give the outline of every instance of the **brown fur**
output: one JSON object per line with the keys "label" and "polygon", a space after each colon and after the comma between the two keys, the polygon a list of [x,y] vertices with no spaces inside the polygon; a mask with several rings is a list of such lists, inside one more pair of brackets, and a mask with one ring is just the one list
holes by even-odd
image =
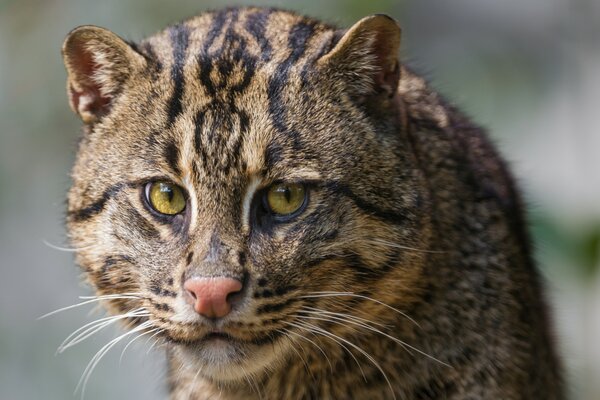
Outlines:
{"label": "brown fur", "polygon": [[[98,294],[140,293],[140,299],[106,301],[106,307],[115,314],[145,306],[151,315],[131,322],[151,321],[169,350],[171,399],[261,399],[563,399],[562,385],[552,345],[539,280],[532,261],[519,198],[509,173],[482,131],[442,100],[424,81],[397,61],[401,30],[386,16],[367,17],[345,32],[311,19],[275,9],[235,8],[201,15],[171,27],[137,44],[129,44],[102,28],[81,27],[70,33],[63,46],[71,106],[87,124],[79,148],[68,204],[68,224],[78,261]],[[182,299],[185,276],[230,276],[244,281],[244,290],[228,316],[216,322],[198,317]],[[254,221],[253,203],[261,190],[278,181],[305,182],[311,195],[306,210],[288,223],[270,224]],[[156,179],[167,179],[183,187],[189,195],[185,213],[168,220],[155,216],[143,202],[143,186]],[[237,341],[220,349],[201,340],[217,326]]]}

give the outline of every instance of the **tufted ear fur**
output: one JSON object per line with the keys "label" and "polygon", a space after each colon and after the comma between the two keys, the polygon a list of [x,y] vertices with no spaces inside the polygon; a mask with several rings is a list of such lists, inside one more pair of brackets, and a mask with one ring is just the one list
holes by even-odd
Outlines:
{"label": "tufted ear fur", "polygon": [[63,43],[62,52],[64,63],[68,73],[67,90],[71,107],[81,118],[86,123],[93,123],[110,110],[111,104],[123,85],[132,75],[135,71],[141,69],[145,63],[145,59],[121,38],[108,30],[94,26],[81,26],[70,32]]}
{"label": "tufted ear fur", "polygon": [[332,50],[317,62],[331,74],[340,75],[349,87],[359,96],[382,93],[392,98],[396,92],[400,76],[400,69],[398,54],[400,45],[401,31],[396,21],[390,17],[382,14],[377,14],[362,19],[345,32],[342,37]]}

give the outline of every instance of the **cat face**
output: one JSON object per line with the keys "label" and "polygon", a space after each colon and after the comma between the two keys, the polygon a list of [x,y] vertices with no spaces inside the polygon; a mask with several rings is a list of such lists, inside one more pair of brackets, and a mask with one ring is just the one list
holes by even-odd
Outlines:
{"label": "cat face", "polygon": [[204,376],[217,381],[239,380],[283,363],[301,337],[324,328],[342,338],[357,334],[354,328],[322,319],[324,311],[341,313],[352,318],[365,318],[384,309],[382,303],[402,307],[418,292],[423,253],[409,250],[426,247],[429,235],[426,192],[402,127],[401,102],[396,91],[400,70],[396,57],[400,30],[387,16],[364,18],[346,33],[287,12],[258,9],[232,9],[204,15],[169,28],[135,46],[98,27],[79,27],[68,36],[63,49],[69,77],[68,89],[72,107],[87,124],[73,172],[73,185],[69,193],[68,224],[73,244],[80,249],[76,257],[98,294],[133,295],[105,302],[113,314],[143,309],[143,313],[128,319],[132,326],[144,325],[171,344],[172,350]]}

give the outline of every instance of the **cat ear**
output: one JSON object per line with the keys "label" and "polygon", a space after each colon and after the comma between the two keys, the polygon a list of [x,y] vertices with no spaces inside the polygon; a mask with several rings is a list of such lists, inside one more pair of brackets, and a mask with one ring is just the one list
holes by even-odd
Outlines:
{"label": "cat ear", "polygon": [[367,95],[377,93],[384,93],[391,97],[395,94],[400,76],[400,66],[398,55],[400,45],[401,29],[395,20],[386,15],[378,14],[361,19],[345,32],[333,49],[317,62],[327,68],[329,73],[342,76],[346,83],[360,95]]}
{"label": "cat ear", "polygon": [[67,90],[71,108],[78,114],[85,123],[91,123],[108,112],[115,97],[134,71],[141,69],[145,63],[145,59],[121,38],[108,30],[94,26],[81,26],[70,32],[63,43],[62,52],[64,63],[68,73]]}

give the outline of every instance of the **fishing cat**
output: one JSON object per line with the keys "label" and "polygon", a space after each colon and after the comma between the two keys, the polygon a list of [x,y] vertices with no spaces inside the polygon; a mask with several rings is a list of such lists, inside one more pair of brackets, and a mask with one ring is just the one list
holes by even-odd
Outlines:
{"label": "fishing cat", "polygon": [[431,89],[424,80],[398,61],[401,31],[395,20],[383,15],[368,16],[346,30],[279,9],[231,8],[203,14],[170,27],[138,43],[127,42],[102,27],[84,26],[71,31],[63,45],[70,105],[85,123],[68,196],[68,229],[86,278],[112,314],[125,316],[132,334],[156,335],[167,347],[170,399],[563,399],[560,371],[549,330],[547,310],[534,264],[519,195],[508,170],[482,131]]}

